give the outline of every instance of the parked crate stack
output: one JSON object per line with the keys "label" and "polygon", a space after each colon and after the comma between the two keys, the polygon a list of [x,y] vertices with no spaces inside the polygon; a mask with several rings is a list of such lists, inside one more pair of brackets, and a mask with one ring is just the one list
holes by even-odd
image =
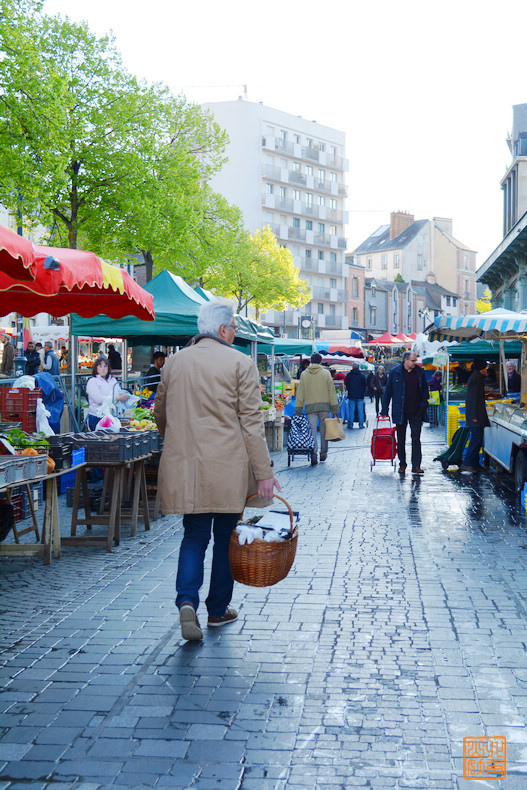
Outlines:
{"label": "parked crate stack", "polygon": [[42,388],[36,388],[32,390],[25,388],[16,389],[14,388],[0,387],[0,412],[2,419],[11,422],[21,423],[21,429],[27,433],[32,433],[36,431],[36,410],[38,398],[42,398]]}

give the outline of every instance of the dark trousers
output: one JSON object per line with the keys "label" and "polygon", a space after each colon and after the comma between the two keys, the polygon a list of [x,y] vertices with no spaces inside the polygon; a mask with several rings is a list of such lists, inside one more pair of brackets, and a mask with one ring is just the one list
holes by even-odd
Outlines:
{"label": "dark trousers", "polygon": [[479,453],[483,443],[483,436],[484,432],[482,427],[470,427],[470,437],[463,462],[466,466],[479,467],[480,463]]}
{"label": "dark trousers", "polygon": [[190,602],[197,612],[199,604],[199,591],[203,583],[205,553],[213,530],[214,539],[211,576],[208,596],[205,602],[209,616],[220,617],[225,613],[232,597],[233,584],[228,555],[229,543],[231,534],[237,523],[240,514],[222,513],[204,513],[183,515],[184,534],[180,549],[176,582],[176,606],[179,608],[183,602]]}
{"label": "dark trousers", "polygon": [[381,399],[382,399],[382,393],[378,392],[374,392],[375,398],[375,405],[376,413],[377,417],[379,415]]}
{"label": "dark trousers", "polygon": [[406,429],[408,424],[410,425],[412,449],[411,452],[411,462],[412,468],[420,467],[422,458],[420,437],[422,424],[422,419],[420,414],[406,417],[404,423],[396,425],[397,441],[397,447],[398,457],[401,464],[406,464],[406,450],[405,446],[406,436]]}

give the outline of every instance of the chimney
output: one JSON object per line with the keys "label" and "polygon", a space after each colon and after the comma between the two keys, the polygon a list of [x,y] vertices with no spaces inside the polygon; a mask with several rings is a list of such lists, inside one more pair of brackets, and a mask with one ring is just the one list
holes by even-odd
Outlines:
{"label": "chimney", "polygon": [[452,219],[448,218],[438,217],[433,217],[432,220],[439,228],[448,234],[452,236],[452,231],[453,223]]}
{"label": "chimney", "polygon": [[391,212],[390,217],[390,239],[393,239],[398,236],[411,225],[414,223],[414,215],[412,215],[407,212],[398,211],[396,212]]}

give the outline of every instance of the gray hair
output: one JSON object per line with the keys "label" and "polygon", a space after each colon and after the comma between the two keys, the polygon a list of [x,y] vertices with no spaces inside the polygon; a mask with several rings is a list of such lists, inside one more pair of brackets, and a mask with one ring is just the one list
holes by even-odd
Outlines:
{"label": "gray hair", "polygon": [[220,326],[224,325],[228,327],[232,322],[233,317],[235,313],[234,309],[230,303],[226,301],[217,300],[208,302],[201,307],[198,319],[198,328],[200,334],[205,334],[218,335]]}
{"label": "gray hair", "polygon": [[403,362],[407,360],[413,355],[415,355],[415,351],[405,351],[403,355]]}

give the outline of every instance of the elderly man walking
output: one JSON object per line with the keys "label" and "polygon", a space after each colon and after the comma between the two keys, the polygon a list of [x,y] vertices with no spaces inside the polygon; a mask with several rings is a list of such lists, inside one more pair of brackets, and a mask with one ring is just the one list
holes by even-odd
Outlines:
{"label": "elderly man walking", "polygon": [[407,467],[405,442],[407,425],[410,424],[412,447],[412,473],[421,475],[425,473],[421,467],[422,455],[420,437],[423,418],[427,411],[429,393],[425,375],[423,369],[416,365],[417,357],[414,352],[406,351],[403,356],[403,362],[390,372],[383,396],[381,416],[387,416],[390,403],[392,401],[392,419],[396,426],[399,463],[399,474],[404,475]]}
{"label": "elderly man walking", "polygon": [[251,358],[232,348],[236,330],[235,315],[230,305],[222,302],[210,302],[202,306],[198,320],[199,332],[184,349],[169,357],[162,369],[154,406],[156,421],[164,441],[158,483],[162,512],[166,514],[183,514],[184,533],[180,550],[176,583],[176,604],[179,610],[182,635],[187,640],[198,641],[204,636],[197,617],[200,589],[203,583],[205,552],[213,530],[214,540],[210,585],[206,602],[209,627],[219,627],[237,620],[237,612],[229,606],[234,591],[228,556],[229,541],[248,495],[255,493],[266,499],[272,498],[275,487],[282,490],[274,475],[265,437],[257,368]]}
{"label": "elderly man walking", "polygon": [[324,462],[327,458],[329,444],[325,437],[325,419],[330,417],[330,414],[339,415],[339,405],[335,386],[329,370],[321,365],[322,359],[321,355],[314,352],[311,356],[311,363],[301,375],[299,383],[296,389],[295,414],[300,414],[304,408],[313,433],[315,442],[311,457],[311,465],[315,466],[318,462],[317,455],[318,450],[317,433],[317,422],[320,427],[321,448],[319,461]]}

